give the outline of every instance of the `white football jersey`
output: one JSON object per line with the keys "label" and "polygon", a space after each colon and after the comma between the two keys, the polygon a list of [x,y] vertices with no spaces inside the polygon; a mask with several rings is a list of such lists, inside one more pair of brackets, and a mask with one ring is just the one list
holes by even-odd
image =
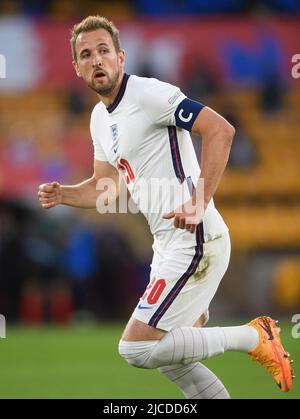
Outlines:
{"label": "white football jersey", "polygon": [[[154,238],[154,247],[180,250],[184,247],[196,246],[196,236],[185,230],[177,229],[173,226],[174,219],[168,220],[163,219],[163,214],[176,208],[190,198],[192,189],[200,175],[200,169],[190,135],[188,131],[199,113],[204,106],[196,102],[190,101],[176,86],[151,78],[144,78],[133,75],[129,76],[125,74],[118,94],[113,104],[107,108],[101,101],[95,107],[91,116],[91,135],[93,140],[95,160],[106,161],[115,167],[123,175],[129,191],[134,201],[147,220]],[[204,241],[208,241],[220,236],[227,231],[227,227],[211,200],[206,210],[203,220]]]}

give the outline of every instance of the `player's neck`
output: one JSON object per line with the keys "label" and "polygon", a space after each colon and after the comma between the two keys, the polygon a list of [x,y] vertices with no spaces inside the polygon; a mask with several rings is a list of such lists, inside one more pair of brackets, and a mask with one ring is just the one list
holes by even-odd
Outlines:
{"label": "player's neck", "polygon": [[113,104],[115,100],[118,95],[124,76],[124,71],[119,73],[121,74],[120,75],[118,80],[114,89],[110,94],[103,96],[104,95],[99,95],[100,100],[102,101],[107,108]]}

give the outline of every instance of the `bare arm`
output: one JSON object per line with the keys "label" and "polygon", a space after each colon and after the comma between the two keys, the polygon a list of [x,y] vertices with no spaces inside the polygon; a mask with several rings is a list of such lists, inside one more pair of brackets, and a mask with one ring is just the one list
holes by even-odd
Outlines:
{"label": "bare arm", "polygon": [[[192,132],[202,137],[201,168],[201,174],[196,186],[196,190],[190,200],[180,207],[173,211],[163,216],[166,219],[174,218],[174,223],[175,227],[189,230],[192,234],[203,217],[205,209],[216,191],[219,184],[227,163],[232,142],[236,130],[222,117],[211,109],[206,107],[200,112],[193,125]],[[199,197],[203,198],[204,208],[201,208],[197,198]],[[203,197],[202,185],[204,182],[204,195]]]}
{"label": "bare arm", "polygon": [[227,164],[233,138],[236,130],[221,116],[211,109],[206,107],[200,113],[194,123],[192,128],[192,132],[202,137],[201,166],[201,171],[200,180],[204,180],[204,207],[206,207],[216,191]]}
{"label": "bare arm", "polygon": [[94,160],[94,173],[92,177],[76,185],[61,185],[57,182],[48,183],[40,185],[38,195],[42,207],[48,209],[56,206],[60,204],[82,208],[96,208],[96,202],[101,192],[97,188],[97,182],[102,179],[107,178],[113,180],[116,184],[118,190],[118,173],[114,167],[107,162]]}

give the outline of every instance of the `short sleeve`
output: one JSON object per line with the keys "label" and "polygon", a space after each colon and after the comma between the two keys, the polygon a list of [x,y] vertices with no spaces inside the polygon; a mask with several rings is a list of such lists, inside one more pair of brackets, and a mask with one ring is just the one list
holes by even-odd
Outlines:
{"label": "short sleeve", "polygon": [[100,130],[98,126],[97,127],[96,112],[97,112],[96,107],[95,107],[92,113],[90,123],[90,131],[93,143],[94,149],[94,159],[100,161],[107,161],[107,158],[104,151],[99,138],[99,134]]}
{"label": "short sleeve", "polygon": [[175,125],[190,131],[194,121],[199,113],[205,106],[199,102],[188,99],[181,90],[177,87],[168,83],[162,82],[156,79],[144,79],[148,81],[142,87],[141,85],[138,93],[139,103],[142,109],[146,113],[153,123],[168,126],[175,126]]}

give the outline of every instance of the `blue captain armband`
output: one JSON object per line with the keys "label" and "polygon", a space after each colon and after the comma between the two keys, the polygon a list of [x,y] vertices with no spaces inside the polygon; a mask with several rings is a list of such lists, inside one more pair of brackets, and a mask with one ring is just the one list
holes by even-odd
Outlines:
{"label": "blue captain armband", "polygon": [[176,126],[180,127],[186,130],[191,132],[192,128],[193,125],[197,117],[200,112],[205,106],[199,102],[192,100],[188,98],[185,98],[178,106],[175,112],[175,114]]}

